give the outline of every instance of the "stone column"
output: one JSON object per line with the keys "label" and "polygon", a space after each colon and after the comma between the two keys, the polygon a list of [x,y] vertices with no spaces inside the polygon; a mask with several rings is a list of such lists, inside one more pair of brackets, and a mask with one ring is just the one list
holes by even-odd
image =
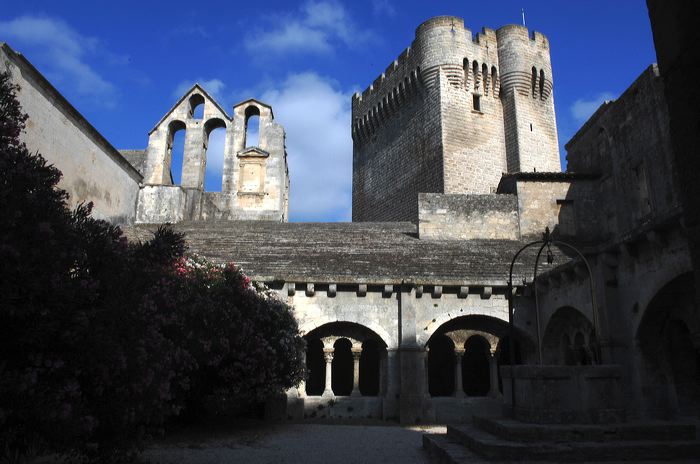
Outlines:
{"label": "stone column", "polygon": [[352,349],[353,365],[353,388],[350,396],[361,396],[359,388],[360,367],[361,347],[358,349],[354,348]]}
{"label": "stone column", "polygon": [[500,392],[498,386],[498,366],[496,354],[495,350],[491,350],[489,359],[490,377],[490,387],[489,396],[496,398],[500,396]]}
{"label": "stone column", "polygon": [[183,156],[183,164],[181,173],[181,187],[188,188],[203,189],[205,170],[205,158],[204,137],[205,137],[203,125],[194,120],[188,120],[185,136],[185,140]]}
{"label": "stone column", "polygon": [[324,359],[326,363],[325,370],[325,388],[322,396],[327,397],[331,397],[335,396],[332,390],[332,364],[333,358],[334,348],[324,348],[323,351],[324,355]]}
{"label": "stone column", "polygon": [[423,413],[426,400],[424,389],[424,349],[418,342],[418,324],[416,315],[419,308],[415,295],[416,290],[414,286],[408,285],[400,285],[397,294],[397,313],[400,322],[399,327],[399,370],[400,374],[399,421],[403,424],[414,424],[425,421]]}
{"label": "stone column", "polygon": [[304,370],[304,376],[297,388],[298,393],[298,397],[303,398],[307,397],[306,388],[306,384],[305,380],[307,375],[306,354],[306,351],[303,351],[301,357],[302,363]]}
{"label": "stone column", "polygon": [[430,397],[429,386],[429,347],[427,346],[425,347],[424,358],[424,362],[425,366],[424,368],[425,376],[424,374],[425,380],[425,387],[424,385],[425,391],[425,397],[428,398]]}
{"label": "stone column", "polygon": [[463,390],[462,369],[462,359],[465,352],[464,349],[455,349],[455,390],[453,396],[458,398],[462,398],[466,396]]}
{"label": "stone column", "polygon": [[387,348],[385,367],[385,388],[384,399],[382,403],[383,415],[384,420],[399,420],[399,392],[401,375],[398,360],[399,355],[396,348]]}

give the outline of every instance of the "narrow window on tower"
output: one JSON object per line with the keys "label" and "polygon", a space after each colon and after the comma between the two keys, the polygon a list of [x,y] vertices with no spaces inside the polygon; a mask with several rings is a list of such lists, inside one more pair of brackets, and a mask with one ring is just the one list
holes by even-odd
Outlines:
{"label": "narrow window on tower", "polygon": [[480,96],[476,94],[473,94],[473,110],[479,112],[481,112]]}
{"label": "narrow window on tower", "polygon": [[465,89],[469,89],[469,62],[467,58],[464,58],[463,63],[463,73],[464,85]]}
{"label": "narrow window on tower", "polygon": [[539,95],[541,99],[544,99],[544,91],[545,79],[545,75],[543,70],[540,70],[539,77]]}

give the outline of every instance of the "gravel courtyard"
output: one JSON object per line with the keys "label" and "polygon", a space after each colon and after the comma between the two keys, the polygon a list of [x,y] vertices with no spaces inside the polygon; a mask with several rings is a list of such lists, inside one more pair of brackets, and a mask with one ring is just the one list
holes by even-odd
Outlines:
{"label": "gravel courtyard", "polygon": [[165,441],[152,446],[143,455],[144,460],[156,464],[270,463],[338,464],[343,463],[382,463],[421,464],[428,463],[427,454],[422,450],[422,433],[444,433],[445,426],[406,427],[381,425],[350,425],[307,423],[291,424],[259,424],[243,429],[208,431],[188,431],[186,435],[171,437]]}

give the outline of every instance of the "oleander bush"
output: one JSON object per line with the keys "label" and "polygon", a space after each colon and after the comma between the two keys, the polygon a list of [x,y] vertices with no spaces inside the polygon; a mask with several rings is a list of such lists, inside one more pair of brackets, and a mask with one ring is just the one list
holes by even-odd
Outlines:
{"label": "oleander bush", "polygon": [[7,74],[0,74],[0,285],[0,461],[22,462],[36,453],[55,453],[93,462],[125,462],[135,457],[147,437],[162,433],[167,420],[183,413],[198,418],[209,404],[216,409],[260,400],[300,381],[303,343],[289,307],[261,286],[252,283],[236,265],[218,266],[198,257],[185,255],[184,236],[162,226],[148,242],[129,243],[118,227],[91,217],[91,203],[69,210],[66,192],[57,187],[62,174],[38,153],[30,153],[19,137],[26,122]]}

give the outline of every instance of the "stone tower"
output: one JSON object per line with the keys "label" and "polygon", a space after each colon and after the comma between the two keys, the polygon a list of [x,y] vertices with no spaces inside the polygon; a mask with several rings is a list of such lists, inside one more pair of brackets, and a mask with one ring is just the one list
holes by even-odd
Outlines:
{"label": "stone tower", "polygon": [[[233,117],[229,117],[219,104],[200,86],[196,83],[150,131],[143,172],[144,184],[139,193],[136,221],[146,223],[179,222],[185,220],[258,220],[287,221],[289,181],[284,129],[274,119],[272,107],[253,98],[233,106]],[[210,133],[217,128],[226,129],[222,181],[221,192],[204,192],[207,147]],[[173,185],[171,175],[172,147],[174,135],[182,129],[185,133],[181,185]],[[257,143],[247,139],[249,120],[255,116],[260,118]],[[203,104],[202,117],[195,117],[195,108]]]}
{"label": "stone tower", "polygon": [[473,38],[460,17],[442,16],[431,19],[418,26],[413,43],[361,94],[354,94],[352,101],[353,169],[353,221],[417,221],[417,193],[490,193],[495,190],[503,172],[560,171],[560,166],[552,90],[552,79],[548,39],[536,31],[530,36],[526,27],[511,25],[495,30],[484,29]]}

